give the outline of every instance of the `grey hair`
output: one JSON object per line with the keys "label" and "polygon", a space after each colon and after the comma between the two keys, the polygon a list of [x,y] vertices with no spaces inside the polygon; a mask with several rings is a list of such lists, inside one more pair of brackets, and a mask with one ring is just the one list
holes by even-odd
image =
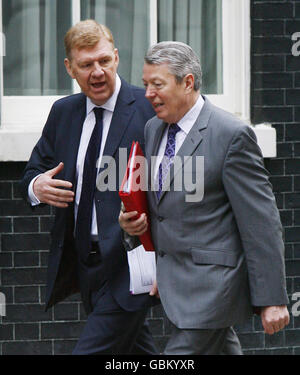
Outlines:
{"label": "grey hair", "polygon": [[157,44],[151,47],[148,51],[144,59],[145,63],[149,64],[158,65],[166,63],[168,66],[170,73],[175,76],[176,82],[181,83],[184,77],[188,74],[193,74],[194,78],[194,90],[197,91],[201,88],[202,82],[202,72],[199,58],[196,54],[191,47],[184,43],[175,41],[165,41]]}

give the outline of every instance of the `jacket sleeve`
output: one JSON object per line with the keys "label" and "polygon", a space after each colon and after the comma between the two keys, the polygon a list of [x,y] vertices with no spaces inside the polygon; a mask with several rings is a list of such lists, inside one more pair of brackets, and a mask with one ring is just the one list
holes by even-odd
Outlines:
{"label": "jacket sleeve", "polygon": [[223,183],[231,204],[240,234],[246,259],[249,281],[252,306],[284,305],[288,303],[285,281],[284,248],[282,236],[282,226],[271,184],[268,179],[268,173],[265,169],[261,152],[257,144],[255,134],[249,126],[239,127],[236,132],[228,149],[223,171]]}

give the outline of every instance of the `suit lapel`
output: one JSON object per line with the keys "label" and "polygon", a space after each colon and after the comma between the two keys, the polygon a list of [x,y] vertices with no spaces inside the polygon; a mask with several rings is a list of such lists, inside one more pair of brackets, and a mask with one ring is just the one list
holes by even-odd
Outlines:
{"label": "suit lapel", "polygon": [[[201,111],[197,119],[192,128],[187,135],[182,145],[175,156],[181,157],[182,163],[175,163],[170,166],[169,174],[166,179],[166,183],[170,186],[175,177],[179,172],[179,171],[183,171],[184,165],[189,159],[192,155],[203,139],[202,131],[207,127],[208,123],[211,113],[211,105],[209,101],[205,98],[205,102]],[[164,195],[167,191],[163,190],[159,200],[161,200]]]}
{"label": "suit lapel", "polygon": [[78,151],[81,134],[83,125],[86,115],[86,96],[82,95],[80,99],[78,104],[74,106],[69,134],[72,135],[69,140],[66,155],[65,168],[65,180],[75,182],[75,170]]}
{"label": "suit lapel", "polygon": [[103,155],[109,156],[113,156],[118,148],[124,134],[130,123],[130,119],[135,111],[135,107],[131,105],[135,100],[130,89],[125,81],[122,80],[121,88],[118,97],[114,111],[108,134],[106,142]]}
{"label": "suit lapel", "polygon": [[156,164],[152,158],[153,157],[157,157],[159,148],[165,127],[167,126],[167,124],[160,120],[155,124],[151,124],[151,128],[154,130],[149,133],[154,135],[149,140],[149,155],[147,152],[147,165],[151,167],[149,168],[148,169],[148,180],[150,184],[149,188],[155,196],[156,202],[157,200],[157,196],[155,191],[154,190],[156,177],[157,177],[154,173],[155,164]]}

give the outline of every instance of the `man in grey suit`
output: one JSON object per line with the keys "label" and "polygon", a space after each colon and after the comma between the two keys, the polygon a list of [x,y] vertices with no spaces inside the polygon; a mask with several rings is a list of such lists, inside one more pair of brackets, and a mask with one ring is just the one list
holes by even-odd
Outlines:
{"label": "man in grey suit", "polygon": [[[189,46],[178,42],[163,42],[151,47],[145,58],[143,77],[147,97],[156,112],[156,117],[148,121],[145,128],[146,156],[154,181],[155,192],[150,187],[148,194],[152,235],[157,255],[157,283],[150,293],[159,295],[166,313],[172,324],[172,333],[164,354],[242,354],[241,347],[232,325],[242,323],[252,315],[254,311],[260,314],[265,333],[272,334],[284,328],[289,322],[289,315],[286,305],[288,301],[285,285],[284,248],[282,237],[282,228],[274,197],[253,130],[234,116],[216,107],[200,94],[201,82],[201,69],[199,59]],[[136,212],[120,213],[119,222],[123,229],[132,236],[138,236],[146,230],[148,223],[144,213],[138,220],[132,220]],[[197,183],[183,184],[182,189],[178,189],[179,176]]]}

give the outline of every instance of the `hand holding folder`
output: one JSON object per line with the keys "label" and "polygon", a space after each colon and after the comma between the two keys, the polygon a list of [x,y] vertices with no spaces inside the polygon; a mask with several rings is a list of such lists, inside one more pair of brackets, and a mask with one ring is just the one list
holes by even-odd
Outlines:
{"label": "hand holding folder", "polygon": [[[126,171],[120,188],[119,195],[124,205],[127,212],[137,211],[138,215],[133,219],[137,219],[144,212],[149,219],[148,211],[147,196],[146,191],[147,185],[145,184],[146,180],[145,169],[145,158],[142,150],[138,142],[133,142],[131,148],[129,159]],[[146,251],[154,251],[154,247],[152,242],[150,226],[149,225],[147,231],[142,235],[139,238]]]}

